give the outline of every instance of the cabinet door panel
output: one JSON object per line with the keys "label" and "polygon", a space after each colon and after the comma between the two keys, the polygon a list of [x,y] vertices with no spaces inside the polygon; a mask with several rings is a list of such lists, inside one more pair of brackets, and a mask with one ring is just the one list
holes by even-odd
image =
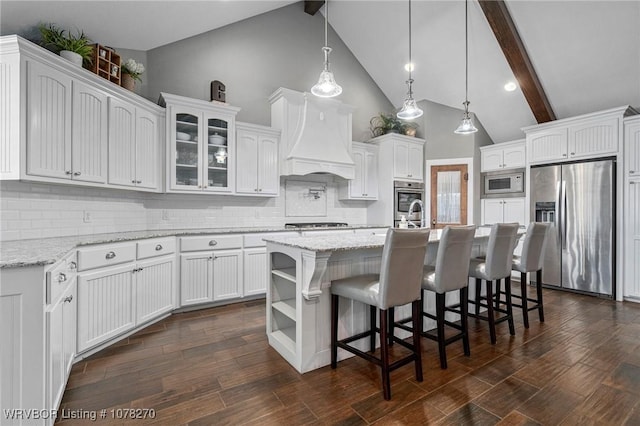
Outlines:
{"label": "cabinet door panel", "polygon": [[360,198],[364,197],[365,191],[365,151],[358,149],[359,150],[354,149],[352,153],[352,157],[355,165],[355,179],[349,181],[349,185],[350,197],[355,198]]}
{"label": "cabinet door panel", "polygon": [[195,254],[181,255],[180,272],[181,298],[181,306],[209,302],[213,300],[212,287],[212,253],[199,253]]}
{"label": "cabinet door panel", "polygon": [[569,129],[569,157],[595,156],[608,153],[615,154],[618,150],[619,131],[618,133],[619,123],[618,118],[613,118],[595,123],[589,123],[577,126],[574,126]]}
{"label": "cabinet door panel", "polygon": [[252,249],[244,249],[244,274],[243,278],[244,286],[244,296],[262,294],[266,293],[266,289],[268,281],[266,248],[256,248]]}
{"label": "cabinet door panel", "polygon": [[525,225],[525,199],[515,198],[513,199],[505,199],[503,206],[503,222],[508,223],[516,222],[521,225]]}
{"label": "cabinet door panel", "polygon": [[28,80],[27,84],[28,96],[27,118],[28,122],[27,155],[27,174],[67,179],[71,179],[71,97],[72,83],[70,77],[49,67],[31,61],[27,63],[28,69]]}
{"label": "cabinet door panel", "polygon": [[159,144],[158,131],[158,124],[156,116],[149,112],[141,109],[136,109],[135,154],[135,164],[136,186],[151,189],[158,189]]}
{"label": "cabinet door panel", "polygon": [[108,109],[107,96],[103,93],[79,82],[73,82],[73,89],[72,147],[72,170],[74,180],[86,181],[100,183],[106,183],[107,179],[107,113]]}
{"label": "cabinet door panel", "polygon": [[503,222],[503,200],[499,199],[484,199],[482,202],[483,211],[482,209],[482,220],[483,224],[488,225]]}
{"label": "cabinet door panel", "polygon": [[242,296],[240,287],[242,266],[242,250],[229,250],[227,251],[218,251],[214,252],[213,269],[213,300],[215,301],[238,297]]}
{"label": "cabinet door panel", "polygon": [[169,107],[167,115],[169,122],[169,132],[167,136],[167,142],[170,147],[168,155],[171,176],[170,189],[200,191],[202,186],[201,169],[203,161],[200,157],[203,155],[201,145],[209,143],[202,129],[202,114],[196,109]]}
{"label": "cabinet door panel", "polygon": [[525,167],[526,163],[525,158],[525,145],[515,147],[505,148],[503,152],[503,162],[504,168],[514,168]]}
{"label": "cabinet door panel", "polygon": [[259,170],[258,169],[259,164],[258,155],[258,136],[256,133],[240,130],[237,133],[237,161],[239,166],[236,178],[236,192],[247,194],[257,194],[259,188],[258,177]]}
{"label": "cabinet door panel", "polygon": [[111,184],[130,186],[135,186],[135,107],[131,105],[112,98],[109,98],[109,141],[108,145],[109,149],[108,182]]}
{"label": "cabinet door panel", "polygon": [[409,174],[409,170],[408,157],[409,155],[408,146],[406,143],[402,143],[396,142],[394,145],[394,178],[407,178]]}
{"label": "cabinet door panel", "polygon": [[627,126],[625,136],[625,142],[626,146],[625,155],[627,163],[627,167],[626,172],[631,176],[640,176],[640,120],[631,125]]}
{"label": "cabinet door panel", "polygon": [[624,295],[640,300],[640,180],[634,178],[627,186],[628,193],[625,211],[626,228],[625,243],[625,276]]}
{"label": "cabinet door panel", "polygon": [[278,155],[278,138],[267,136],[262,136],[260,139],[258,157],[259,160],[258,165],[258,185],[260,190],[259,192],[263,195],[267,194],[276,195],[279,193],[279,178]]}
{"label": "cabinet door panel", "polygon": [[531,163],[542,163],[550,161],[566,160],[568,157],[568,139],[567,129],[558,129],[556,130],[543,132],[527,135],[527,143],[528,149],[527,156]]}
{"label": "cabinet door panel", "polygon": [[135,324],[135,319],[133,313],[132,286],[133,264],[87,274],[81,274],[78,279],[78,352],[82,352],[132,328]]}
{"label": "cabinet door panel", "polygon": [[486,171],[499,170],[503,167],[503,149],[488,149],[481,152],[481,169],[484,173]]}
{"label": "cabinet door panel", "polygon": [[366,197],[369,199],[378,199],[378,163],[377,154],[373,152],[366,152],[365,155],[364,173],[365,191]]}
{"label": "cabinet door panel", "polygon": [[412,143],[408,147],[408,163],[409,173],[408,177],[415,180],[423,180],[423,166],[424,158],[423,147]]}
{"label": "cabinet door panel", "polygon": [[172,258],[159,261],[156,260],[137,263],[137,269],[143,269],[135,273],[136,325],[139,325],[160,315],[173,309],[173,285],[175,273],[175,260]]}

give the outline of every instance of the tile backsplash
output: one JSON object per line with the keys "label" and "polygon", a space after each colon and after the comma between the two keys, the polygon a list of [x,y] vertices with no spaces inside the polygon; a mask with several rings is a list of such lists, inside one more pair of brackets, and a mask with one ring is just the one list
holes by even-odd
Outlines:
{"label": "tile backsplash", "polygon": [[[281,226],[288,222],[334,221],[361,224],[366,223],[366,202],[344,202],[337,199],[337,181],[331,176],[315,175],[281,180],[281,195],[276,198],[244,197],[238,196],[173,194],[153,194],[131,191],[10,181],[0,181],[0,241],[142,230],[149,229],[256,227]],[[295,187],[299,185],[298,181],[326,186],[326,210],[302,209],[301,216],[284,216],[287,209],[285,193],[287,180]]]}

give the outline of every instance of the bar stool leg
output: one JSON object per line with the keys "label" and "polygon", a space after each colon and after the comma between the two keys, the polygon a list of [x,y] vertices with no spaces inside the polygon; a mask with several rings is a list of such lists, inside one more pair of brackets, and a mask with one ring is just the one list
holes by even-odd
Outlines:
{"label": "bar stool leg", "polygon": [[380,326],[381,362],[381,371],[382,375],[383,395],[385,400],[390,400],[391,396],[390,384],[388,342],[388,338],[387,334],[388,330],[388,314],[387,310],[380,309],[379,315],[380,321]]}
{"label": "bar stool leg", "polygon": [[528,305],[527,292],[527,272],[521,272],[521,280],[520,278],[521,283],[520,288],[521,286],[521,297],[522,311],[524,327],[527,329],[529,328]]}
{"label": "bar stool leg", "polygon": [[447,366],[445,344],[445,326],[444,322],[445,318],[445,293],[436,293],[436,311],[437,333],[439,353],[441,368],[446,370]]}
{"label": "bar stool leg", "polygon": [[389,329],[388,333],[389,341],[389,346],[393,346],[394,342],[394,337],[395,311],[394,307],[391,307],[387,309],[389,317],[388,319]]}
{"label": "bar stool leg", "polygon": [[370,305],[370,351],[373,352],[375,351],[376,329],[376,312],[377,310],[375,306]]}
{"label": "bar stool leg", "polygon": [[515,329],[513,316],[511,288],[511,280],[510,276],[506,276],[504,280],[505,280],[505,292],[508,321],[510,333],[511,335],[515,335]]}
{"label": "bar stool leg", "polygon": [[339,296],[335,295],[332,295],[331,302],[331,368],[336,370],[337,364],[337,342],[338,320],[338,306]]}
{"label": "bar stool leg", "polygon": [[421,357],[421,333],[422,329],[421,325],[422,321],[422,311],[420,310],[421,304],[420,300],[415,300],[412,304],[412,311],[413,333],[413,341],[415,360],[415,369],[416,379],[419,383],[423,381],[423,377]]}
{"label": "bar stool leg", "polygon": [[476,278],[475,283],[475,288],[476,296],[475,301],[476,299],[475,306],[475,314],[477,317],[480,313],[481,290],[481,286],[482,280],[477,278]]}
{"label": "bar stool leg", "polygon": [[470,356],[470,350],[468,332],[468,287],[464,287],[460,289],[461,325],[463,336],[463,344],[464,352],[465,356]]}
{"label": "bar stool leg", "polygon": [[495,326],[495,319],[493,305],[491,302],[493,299],[493,282],[490,280],[486,281],[486,295],[487,303],[487,311],[490,335],[491,344],[495,344],[497,342]]}
{"label": "bar stool leg", "polygon": [[538,303],[538,309],[540,322],[544,322],[543,300],[542,289],[542,270],[538,270],[537,272],[536,270],[536,287]]}
{"label": "bar stool leg", "polygon": [[495,308],[497,311],[500,307],[501,289],[501,281],[499,278],[497,281],[496,279],[496,284],[495,303]]}

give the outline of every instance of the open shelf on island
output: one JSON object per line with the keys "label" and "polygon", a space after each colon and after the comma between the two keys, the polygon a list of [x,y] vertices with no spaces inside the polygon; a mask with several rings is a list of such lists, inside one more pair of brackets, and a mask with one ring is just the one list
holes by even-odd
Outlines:
{"label": "open shelf on island", "polygon": [[295,337],[296,329],[295,324],[294,326],[277,330],[271,333],[272,338],[276,339],[280,344],[292,354],[296,354],[295,343]]}
{"label": "open shelf on island", "polygon": [[294,267],[275,269],[271,271],[274,275],[278,276],[287,280],[293,283],[297,282],[296,281],[295,270],[295,265]]}
{"label": "open shelf on island", "polygon": [[272,308],[277,310],[286,316],[290,318],[295,321],[296,317],[296,302],[295,297],[291,299],[281,300],[277,302],[272,302]]}

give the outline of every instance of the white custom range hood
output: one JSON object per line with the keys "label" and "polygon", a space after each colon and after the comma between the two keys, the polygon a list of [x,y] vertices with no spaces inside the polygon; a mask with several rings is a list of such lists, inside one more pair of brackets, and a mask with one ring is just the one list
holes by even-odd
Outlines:
{"label": "white custom range hood", "polygon": [[355,166],[351,156],[352,116],[353,107],[336,100],[318,98],[309,93],[303,93],[284,88],[280,88],[269,97],[271,105],[271,126],[281,130],[280,153],[280,174],[285,176],[294,175],[305,175],[313,173],[331,173],[346,179],[355,179]]}

